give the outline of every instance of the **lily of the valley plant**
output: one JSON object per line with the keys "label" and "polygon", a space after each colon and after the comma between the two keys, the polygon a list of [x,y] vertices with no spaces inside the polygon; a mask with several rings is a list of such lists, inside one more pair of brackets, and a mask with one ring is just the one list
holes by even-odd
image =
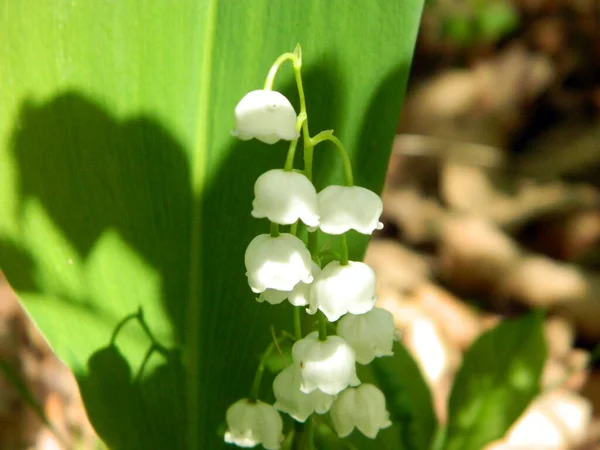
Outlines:
{"label": "lily of the valley plant", "polygon": [[[266,359],[278,344],[277,338],[269,345],[260,362],[249,397],[238,400],[227,409],[225,441],[240,447],[253,447],[260,445],[269,450],[279,449],[284,439],[281,411],[310,429],[313,415],[331,415],[324,422],[330,423],[339,437],[347,437],[355,428],[370,438],[375,438],[379,430],[391,425],[383,393],[374,385],[361,383],[356,374],[356,364],[369,364],[374,358],[390,355],[396,334],[392,314],[375,306],[375,273],[367,264],[349,260],[345,234],[350,230],[369,235],[381,226],[382,201],[379,196],[368,189],[354,185],[351,164],[343,145],[330,129],[310,136],[301,74],[302,56],[298,46],[293,53],[285,53],[276,60],[269,72],[263,89],[247,93],[235,108],[236,127],[232,134],[242,140],[257,139],[269,145],[285,139],[290,144],[284,168],[270,170],[260,176],[255,183],[252,217],[268,219],[271,223],[270,233],[257,236],[247,246],[245,261],[248,284],[258,301],[276,305],[288,300],[294,307],[295,330],[291,364],[278,374],[273,382],[274,406],[259,399],[259,389]],[[344,161],[345,186],[331,185],[317,193],[312,181],[313,152],[316,145],[326,141],[332,142]],[[299,94],[300,110],[298,114],[286,96],[272,89],[279,67],[287,61],[292,61]],[[322,253],[317,240],[317,230],[326,234],[339,236],[339,256],[322,267]],[[293,168],[295,151],[301,135],[304,149],[304,168]],[[317,316],[317,330],[302,330],[302,312]],[[308,230],[306,243],[296,235],[300,225]],[[328,334],[329,322],[337,322],[337,335]],[[281,338],[291,339],[291,332]]]}

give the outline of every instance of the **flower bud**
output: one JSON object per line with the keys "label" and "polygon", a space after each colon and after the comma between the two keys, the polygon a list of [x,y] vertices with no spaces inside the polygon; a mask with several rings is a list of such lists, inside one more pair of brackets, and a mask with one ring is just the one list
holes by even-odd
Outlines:
{"label": "flower bud", "polygon": [[341,393],[334,402],[331,408],[330,413],[336,432],[339,437],[343,438],[349,435],[355,427],[366,436],[373,439],[377,436],[379,430],[386,428],[392,425],[385,404],[385,395],[374,385],[365,383],[356,388],[350,388]]}
{"label": "flower bud", "polygon": [[361,364],[369,364],[375,357],[388,356],[393,355],[393,343],[396,338],[396,331],[393,317],[391,313],[384,309],[375,307],[368,312],[360,315],[347,314],[340,320],[337,326],[337,333],[341,337],[352,347],[355,352],[357,361]]}
{"label": "flower bud", "polygon": [[280,449],[280,445],[284,438],[282,433],[283,427],[282,419],[276,409],[272,406],[259,401],[253,401],[249,399],[241,399],[229,407],[226,414],[226,420],[228,429],[225,434],[225,442],[242,447],[250,448],[260,444],[267,450],[276,450]]}
{"label": "flower bud", "polygon": [[276,400],[274,407],[279,410],[286,413],[299,422],[305,422],[308,417],[314,412],[321,414],[325,413],[329,410],[335,396],[326,394],[317,389],[307,395],[300,390],[301,381],[301,377],[298,366],[290,365],[277,375],[273,383],[273,389]]}
{"label": "flower bud", "polygon": [[250,286],[253,292],[260,293],[269,288],[284,291],[291,291],[299,282],[310,283],[313,279],[311,272],[311,256],[304,244],[299,238],[287,233],[283,233],[276,237],[266,234],[259,235],[250,242],[245,254],[246,275]]}
{"label": "flower bud", "polygon": [[357,186],[343,186],[331,185],[319,192],[318,197],[319,212],[321,216],[319,228],[327,234],[338,235],[353,229],[363,234],[371,234],[376,229],[383,229],[383,224],[379,221],[383,210],[383,204],[381,198],[373,192],[365,188]]}
{"label": "flower bud", "polygon": [[254,187],[255,198],[253,202],[252,216],[256,218],[266,218],[275,223],[283,225],[290,225],[300,220],[310,227],[318,227],[319,221],[317,194],[315,188],[305,175],[280,169],[273,169],[262,174],[257,180]]}
{"label": "flower bud", "polygon": [[256,90],[250,92],[243,97],[236,106],[235,111],[236,128],[231,134],[242,140],[248,140],[255,138],[268,144],[274,144],[281,139],[290,141],[298,138],[299,134],[296,129],[296,114],[294,108],[286,97],[280,93],[275,91]]}
{"label": "flower bud", "polygon": [[363,314],[372,309],[377,299],[375,295],[375,287],[376,279],[374,271],[366,263],[350,261],[347,265],[342,265],[337,261],[332,261],[316,276],[311,288],[309,313],[314,314],[318,308],[324,313],[329,321],[333,322],[348,312],[355,314]]}
{"label": "flower bud", "polygon": [[319,340],[318,332],[312,332],[302,339],[296,342],[292,348],[292,356],[294,363],[299,370],[301,378],[300,390],[305,394],[309,394],[317,389],[329,395],[335,395],[349,386],[356,386],[361,384],[356,375],[354,350],[339,336],[329,336],[323,341]]}

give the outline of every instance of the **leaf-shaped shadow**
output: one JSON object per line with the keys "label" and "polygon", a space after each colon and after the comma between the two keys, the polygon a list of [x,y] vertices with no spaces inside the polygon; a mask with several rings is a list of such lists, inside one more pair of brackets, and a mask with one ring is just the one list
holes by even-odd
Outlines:
{"label": "leaf-shaped shadow", "polygon": [[133,374],[129,364],[116,346],[110,345],[95,352],[88,362],[88,371],[86,375],[79,378],[80,391],[86,406],[90,420],[95,428],[110,448],[115,450],[157,448],[184,448],[185,430],[186,423],[181,406],[185,401],[182,388],[183,370],[179,357],[174,353],[167,364],[162,364],[155,368],[150,375],[139,377]]}
{"label": "leaf-shaped shadow", "polygon": [[[185,313],[185,303],[181,301],[188,279],[191,193],[188,163],[182,147],[158,122],[148,117],[140,117],[119,122],[92,101],[74,92],[68,92],[42,105],[26,103],[22,109],[12,144],[15,160],[19,169],[20,208],[22,213],[29,197],[37,199],[57,227],[84,261],[102,234],[107,230],[116,230],[124,241],[161,274],[163,282],[163,302],[176,331],[182,333]],[[10,258],[3,259],[2,263],[10,274],[10,281],[21,271]],[[43,290],[42,286],[26,286],[32,291]],[[34,248],[35,252],[53,250]]]}

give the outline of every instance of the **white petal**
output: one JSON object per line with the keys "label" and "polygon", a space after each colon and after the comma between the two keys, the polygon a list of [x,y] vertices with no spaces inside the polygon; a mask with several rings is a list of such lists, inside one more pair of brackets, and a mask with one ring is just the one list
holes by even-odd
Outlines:
{"label": "white petal", "polygon": [[339,322],[337,326],[338,335],[344,339],[354,350],[356,354],[356,360],[361,364],[369,364],[375,357],[388,356],[393,355],[393,343],[396,339],[396,331],[393,316],[389,311],[381,308],[374,307],[371,311],[361,315],[347,314]]}
{"label": "white petal", "polygon": [[267,289],[263,292],[262,292],[256,300],[259,302],[267,301],[266,302],[272,305],[276,305],[282,303],[289,296],[292,291],[282,291],[274,289]]}
{"label": "white petal", "polygon": [[[305,283],[301,282],[295,286],[291,293],[288,297],[288,301],[295,306],[305,306],[309,305],[309,301],[312,283]],[[313,277],[313,283],[315,278],[321,271],[320,267],[313,261],[311,265],[311,273]]]}
{"label": "white petal", "polygon": [[375,285],[376,279],[374,271],[365,263],[351,261],[346,265],[342,265],[337,261],[332,261],[316,276],[311,288],[309,313],[314,313],[317,308],[323,312],[332,323],[348,312],[355,314],[364,314],[372,309],[377,299],[375,295]]}
{"label": "white petal", "polygon": [[309,252],[302,241],[293,235],[286,233],[282,233],[277,238],[266,234],[259,235],[253,239],[246,250],[245,257],[246,272],[249,284],[253,292],[260,293],[268,289],[274,289],[284,291],[290,291],[300,282],[310,283],[313,279],[311,272],[311,257]]}
{"label": "white petal", "polygon": [[267,218],[272,222],[284,225],[290,225],[300,220],[309,226],[316,227],[319,221],[317,194],[313,184],[302,174],[280,169],[273,169],[262,174],[257,180],[254,187],[254,197],[252,215],[257,218]]}
{"label": "white petal", "polygon": [[226,414],[226,418],[228,429],[225,435],[225,442],[234,444],[241,447],[251,448],[261,443],[265,449],[272,450],[278,450],[283,439],[282,431],[283,427],[282,419],[273,406],[264,403],[260,401],[252,401],[248,399],[241,399],[229,407]]}
{"label": "white petal", "polygon": [[317,332],[313,332],[295,343],[292,349],[292,355],[294,363],[298,368],[301,376],[300,390],[307,394],[318,389],[323,392],[330,395],[336,395],[348,386],[356,386],[361,384],[356,375],[354,350],[339,336],[328,336],[325,341],[320,341]]}
{"label": "white petal", "polygon": [[333,185],[325,188],[318,194],[319,210],[321,217],[319,228],[325,233],[335,235],[342,234],[352,229],[364,234],[371,234],[374,230],[383,228],[380,218],[383,208],[382,200],[377,194],[365,188],[357,186],[341,186]]}
{"label": "white petal", "polygon": [[[272,289],[266,289],[256,300],[260,302],[265,301],[273,305],[280,304],[286,299],[294,306],[305,306],[309,304],[309,299],[311,283],[298,282],[292,291],[283,291]],[[311,273],[313,278],[319,273],[321,269],[316,263],[312,262],[311,265]]]}
{"label": "white petal", "polygon": [[232,133],[235,137],[245,140],[256,138],[268,144],[272,144],[280,140],[293,140],[298,138],[299,134],[296,130],[296,113],[288,99],[280,93],[275,91],[256,90],[248,93],[240,100],[235,109],[236,128]]}
{"label": "white petal", "polygon": [[316,390],[307,395],[300,390],[301,380],[301,376],[297,366],[291,365],[278,374],[273,383],[273,389],[276,400],[274,407],[277,409],[286,413],[299,422],[305,422],[310,415],[315,412],[322,414],[326,413],[329,409],[335,397]]}
{"label": "white petal", "polygon": [[330,414],[336,431],[339,437],[343,438],[349,435],[356,426],[365,436],[374,439],[380,429],[386,428],[392,425],[385,404],[385,397],[381,391],[375,386],[370,384],[363,384],[357,388],[350,388],[341,393],[336,399],[331,407]]}

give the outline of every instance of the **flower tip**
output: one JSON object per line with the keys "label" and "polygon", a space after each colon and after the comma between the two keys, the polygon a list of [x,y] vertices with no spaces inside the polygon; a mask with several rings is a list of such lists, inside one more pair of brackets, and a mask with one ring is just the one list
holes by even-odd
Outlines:
{"label": "flower tip", "polygon": [[382,230],[384,228],[384,224],[382,222],[378,222],[377,226],[376,227],[377,230]]}

